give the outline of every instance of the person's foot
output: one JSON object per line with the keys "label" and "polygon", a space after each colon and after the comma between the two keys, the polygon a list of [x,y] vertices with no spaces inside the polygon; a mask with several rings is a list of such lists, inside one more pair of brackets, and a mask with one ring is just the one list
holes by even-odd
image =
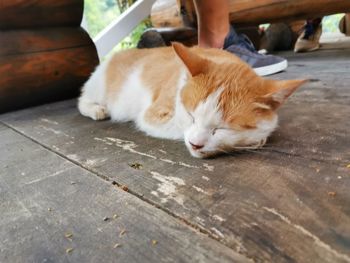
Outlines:
{"label": "person's foot", "polygon": [[308,21],[307,21],[305,25],[303,27],[301,33],[296,42],[294,48],[294,52],[307,52],[316,50],[320,48],[319,40],[322,33],[322,26],[320,20],[318,21],[320,22]]}
{"label": "person's foot", "polygon": [[286,69],[288,65],[287,60],[281,57],[270,55],[259,54],[256,50],[254,46],[251,42],[248,37],[243,34],[237,34],[231,25],[230,31],[228,35],[225,40],[224,46],[224,50],[234,54],[247,63],[251,66],[258,75],[263,76],[274,74],[282,71]]}

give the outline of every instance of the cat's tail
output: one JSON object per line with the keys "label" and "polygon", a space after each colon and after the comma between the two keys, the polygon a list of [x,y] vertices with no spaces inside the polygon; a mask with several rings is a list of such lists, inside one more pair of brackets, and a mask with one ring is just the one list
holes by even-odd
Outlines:
{"label": "cat's tail", "polygon": [[106,90],[105,77],[105,73],[106,63],[102,63],[102,64],[98,66],[94,72],[82,88],[81,95],[78,100],[78,108],[81,114],[87,117],[89,117],[95,120],[101,120],[109,117],[107,109],[107,104],[105,96]]}

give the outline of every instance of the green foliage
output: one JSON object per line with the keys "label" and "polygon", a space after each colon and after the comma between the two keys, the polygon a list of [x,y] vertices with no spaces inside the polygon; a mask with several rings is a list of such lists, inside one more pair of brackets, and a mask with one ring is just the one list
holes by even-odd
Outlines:
{"label": "green foliage", "polygon": [[136,47],[137,44],[143,32],[149,27],[149,22],[148,24],[147,20],[137,26],[130,35],[123,40],[117,47],[117,50],[121,50],[131,48]]}
{"label": "green foliage", "polygon": [[323,32],[339,32],[339,27],[338,27],[340,19],[342,18],[344,14],[335,14],[337,15],[325,16],[322,21],[322,26]]}
{"label": "green foliage", "polygon": [[[121,14],[121,8],[123,9],[131,5],[135,1],[127,0],[129,1],[113,0],[85,0],[84,14],[87,23],[87,27],[88,32],[92,38],[94,37]],[[142,33],[150,26],[150,20],[146,20],[134,29],[135,30],[118,45],[115,50],[127,49],[128,48],[135,47]]]}
{"label": "green foliage", "polygon": [[84,4],[85,2],[84,13],[87,24],[89,33],[92,38],[94,37],[103,29],[117,17],[120,15],[118,6],[114,0],[84,0]]}

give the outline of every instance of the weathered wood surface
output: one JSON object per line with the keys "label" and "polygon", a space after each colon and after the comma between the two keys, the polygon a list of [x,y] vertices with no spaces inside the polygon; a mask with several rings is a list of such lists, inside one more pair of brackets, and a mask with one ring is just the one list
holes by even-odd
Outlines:
{"label": "weathered wood surface", "polygon": [[83,0],[43,0],[39,1],[35,0],[0,0],[0,29],[29,28],[40,27],[63,26],[80,26],[83,13],[83,8],[84,4]]}
{"label": "weathered wood surface", "polygon": [[[349,140],[350,92],[349,87],[350,49],[318,52],[289,56],[290,65],[286,73],[278,74],[277,78],[307,77],[312,81],[296,93],[280,111],[280,126],[263,150],[252,152],[244,152],[209,160],[200,160],[190,157],[183,143],[150,138],[137,131],[129,124],[114,124],[108,121],[95,122],[80,116],[76,109],[75,101],[71,101],[49,105],[0,116],[1,121],[62,156],[109,181],[128,186],[129,193],[158,207],[170,214],[179,218],[245,256],[258,262],[350,262],[350,170],[346,167],[350,163]],[[143,165],[140,170],[132,167],[134,163]]]}
{"label": "weathered wood surface", "polygon": [[[312,17],[320,17],[331,14],[349,12],[350,10],[350,1],[338,0],[321,0],[317,1],[305,0],[262,0],[258,1],[244,0],[230,0],[229,8],[230,12],[230,21],[237,25],[255,25],[264,23],[283,22],[294,20],[305,19]],[[187,26],[195,24],[195,13],[194,6],[189,4],[182,5],[186,11],[185,20],[181,19],[180,7],[176,0],[158,0],[153,7],[151,17],[152,23],[154,27],[178,27]]]}
{"label": "weathered wood surface", "polygon": [[[5,126],[0,125],[0,215],[0,262],[22,262],[219,262],[249,262],[249,260],[226,247],[189,227],[177,219],[110,184],[108,184],[92,173],[46,149]],[[65,252],[70,248],[74,249],[70,253]],[[118,243],[121,247],[114,247]]]}
{"label": "weathered wood surface", "polygon": [[91,74],[98,62],[96,49],[92,41],[84,30],[80,28],[63,28],[58,27],[54,28],[29,30],[12,30],[0,31],[0,112],[2,112],[56,100],[67,98],[71,98],[77,95],[81,86]]}

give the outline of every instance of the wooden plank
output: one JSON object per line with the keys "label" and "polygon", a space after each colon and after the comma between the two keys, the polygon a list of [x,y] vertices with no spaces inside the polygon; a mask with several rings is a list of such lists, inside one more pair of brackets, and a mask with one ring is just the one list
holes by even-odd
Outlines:
{"label": "wooden plank", "polygon": [[52,0],[39,1],[35,0],[18,0],[14,1],[10,0],[0,0],[0,28],[5,30],[17,28],[49,27],[54,26],[79,26],[82,18],[84,4],[83,0],[62,0],[58,1]]}
{"label": "wooden plank", "polygon": [[[332,164],[295,156],[276,153],[249,153],[213,160],[195,160],[190,157],[182,144],[148,138],[132,130],[132,126],[115,125],[105,122],[92,124],[89,120],[83,119],[73,110],[74,104],[61,104],[53,108],[48,106],[34,113],[38,118],[33,118],[22,112],[20,117],[15,123],[24,122],[24,126],[15,124],[15,127],[83,166],[122,185],[127,185],[131,192],[181,217],[214,236],[229,246],[243,252],[249,257],[261,260],[285,262],[292,261],[301,262],[305,259],[315,259],[319,262],[346,262],[349,252],[346,241],[349,237],[350,213],[347,204],[350,199],[348,188],[350,182],[345,160]],[[135,170],[129,166],[136,162],[143,166],[143,170]],[[328,192],[336,192],[336,198],[328,196]],[[289,237],[284,238],[287,233]]]}
{"label": "wooden plank", "polygon": [[[7,262],[194,262],[248,262],[250,261],[217,242],[194,230],[160,210],[105,182],[93,174],[53,153],[10,129],[0,125],[0,193],[0,236],[0,262]],[[73,249],[69,253],[66,249]],[[120,243],[120,247],[114,246]]]}
{"label": "wooden plank", "polygon": [[[280,109],[281,116],[280,121],[280,125],[285,129],[278,129],[274,136],[270,141],[272,145],[276,139],[278,142],[278,150],[286,153],[306,157],[310,159],[317,159],[336,163],[340,160],[350,160],[348,132],[350,129],[350,124],[345,117],[349,113],[349,94],[348,83],[350,83],[350,77],[347,73],[350,69],[349,59],[350,57],[350,49],[345,50],[323,50],[319,52],[314,52],[306,53],[302,55],[291,54],[286,52],[281,54],[287,58],[289,62],[289,69],[285,72],[274,76],[279,79],[294,78],[305,78],[310,80],[307,88],[303,88],[297,93],[289,99],[289,103]],[[333,65],[332,69],[328,66]],[[285,141],[283,138],[289,138]]]}
{"label": "wooden plank", "polygon": [[[168,211],[208,233],[228,246],[257,261],[280,262],[350,262],[350,212],[348,204],[350,200],[350,175],[347,166],[350,162],[347,117],[350,113],[348,84],[350,79],[344,72],[350,67],[346,51],[327,51],[291,57],[288,72],[276,76],[280,78],[295,77],[311,77],[312,81],[293,96],[280,112],[281,120],[280,127],[263,151],[236,154],[211,160],[192,159],[182,143],[150,138],[134,130],[132,125],[121,125],[108,122],[95,122],[81,117],[75,108],[75,102],[61,103],[1,116],[1,120],[73,161],[111,181],[128,186],[131,193]],[[142,169],[131,168],[134,163],[142,164]]]}

